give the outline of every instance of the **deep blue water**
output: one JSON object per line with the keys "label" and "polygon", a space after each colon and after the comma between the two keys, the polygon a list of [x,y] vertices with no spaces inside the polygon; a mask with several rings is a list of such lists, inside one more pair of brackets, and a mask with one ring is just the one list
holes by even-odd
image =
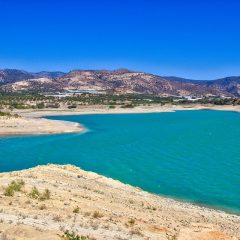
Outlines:
{"label": "deep blue water", "polygon": [[217,111],[178,111],[174,113],[97,115],[63,116],[50,118],[80,122],[89,130],[81,134],[67,134],[42,136],[8,137],[0,138],[0,172],[29,168],[40,164],[52,163],[65,164],[75,164],[83,169],[93,171],[138,187],[151,192],[212,207],[240,213],[240,113]]}

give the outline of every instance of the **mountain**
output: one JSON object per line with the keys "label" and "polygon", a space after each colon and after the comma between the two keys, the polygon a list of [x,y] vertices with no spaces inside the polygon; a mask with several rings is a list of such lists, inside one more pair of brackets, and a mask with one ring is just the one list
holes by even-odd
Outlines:
{"label": "mountain", "polygon": [[240,96],[240,77],[236,77],[238,76],[234,77],[228,77],[220,79],[209,81],[204,81],[202,84],[207,87],[209,88],[213,88],[218,89],[221,91],[224,91],[229,93],[235,96]]}
{"label": "mountain", "polygon": [[61,77],[66,74],[66,73],[58,71],[52,72],[44,71],[40,71],[42,72],[35,73],[33,74],[37,77],[43,77],[54,78]]}
{"label": "mountain", "polygon": [[21,70],[13,69],[5,69],[1,70],[0,68],[0,84],[12,83],[23,80],[33,79],[46,77],[49,78],[55,78],[63,76],[65,73],[57,71],[55,72],[50,72],[44,71],[36,73],[33,73]]}
{"label": "mountain", "polygon": [[[117,93],[122,94],[130,93],[149,94],[164,96],[177,95],[177,96],[181,95],[212,96],[210,95],[240,97],[240,77],[232,77],[209,81],[200,81],[175,77],[163,77],[142,72],[136,72],[125,69],[111,70],[73,70],[66,74],[62,72],[49,72],[29,73],[24,71],[16,70],[3,70],[4,77],[1,82],[0,90],[9,92],[24,91],[49,92],[62,92],[74,90],[92,90],[115,94]],[[13,73],[9,74],[12,71]]]}
{"label": "mountain", "polygon": [[198,82],[200,83],[205,80],[195,80],[184,78],[173,76],[164,76],[165,79],[176,81],[181,82],[195,83],[199,83]]}
{"label": "mountain", "polygon": [[13,83],[17,81],[25,80],[29,79],[34,78],[34,75],[31,73],[25,71],[13,69],[3,69],[5,70],[0,70],[0,84]]}
{"label": "mountain", "polygon": [[166,79],[175,81],[187,83],[191,83],[196,85],[205,87],[206,88],[213,89],[230,94],[236,96],[240,96],[240,77],[238,76],[234,76],[232,77],[227,77],[215,80],[194,80],[176,77],[165,77]]}

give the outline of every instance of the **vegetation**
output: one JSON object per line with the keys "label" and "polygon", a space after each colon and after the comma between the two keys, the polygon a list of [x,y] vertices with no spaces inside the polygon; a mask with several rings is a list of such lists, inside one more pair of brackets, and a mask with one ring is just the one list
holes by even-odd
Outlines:
{"label": "vegetation", "polygon": [[87,237],[89,236],[82,236],[81,234],[81,236],[74,233],[70,233],[69,231],[66,231],[63,236],[63,239],[66,240],[92,240],[94,239]]}
{"label": "vegetation", "polygon": [[168,235],[166,235],[167,239],[170,240],[176,240],[177,239],[176,235],[172,236]]}
{"label": "vegetation", "polygon": [[39,199],[40,195],[40,193],[36,187],[34,186],[29,194],[29,198],[30,197],[34,199]]}
{"label": "vegetation", "polygon": [[7,112],[4,112],[0,111],[0,117],[20,117],[16,114],[12,114]]}
{"label": "vegetation", "polygon": [[8,117],[12,115],[9,113],[0,111],[0,116],[7,116]]}
{"label": "vegetation", "polygon": [[79,207],[76,207],[73,211],[73,213],[79,213],[80,210]]}
{"label": "vegetation", "polygon": [[[29,92],[27,93],[6,93],[0,92],[0,109],[33,109],[54,108],[58,108],[62,106],[69,109],[74,109],[82,106],[93,105],[105,105],[112,109],[117,107],[128,108],[133,108],[137,106],[146,106],[155,104],[159,104],[163,105],[168,104],[182,105],[190,103],[203,104],[226,105],[240,105],[240,98],[226,98],[214,96],[210,97],[206,97],[198,98],[191,95],[192,101],[183,97],[173,96],[167,97],[157,96],[145,94],[125,94],[121,95],[103,94],[94,94],[84,93],[79,95],[75,95],[64,97],[59,97],[46,95],[46,96],[39,94]],[[0,113],[0,115],[4,113]]]}
{"label": "vegetation", "polygon": [[13,181],[5,188],[4,193],[5,196],[14,196],[14,193],[17,192],[21,191],[23,186],[25,185],[25,182],[22,180],[15,180],[17,181]]}
{"label": "vegetation", "polygon": [[43,201],[51,199],[50,198],[50,193],[49,189],[45,189],[44,191],[40,196],[40,200]]}
{"label": "vegetation", "polygon": [[135,224],[135,220],[133,219],[131,219],[127,222],[131,225],[134,225]]}
{"label": "vegetation", "polygon": [[126,104],[121,107],[123,108],[132,108],[136,107],[132,104]]}
{"label": "vegetation", "polygon": [[29,197],[42,201],[49,200],[50,198],[50,191],[47,189],[45,189],[43,193],[39,192],[39,190],[34,186],[29,194]]}
{"label": "vegetation", "polygon": [[102,218],[103,216],[103,214],[97,211],[96,210],[93,214],[93,218]]}
{"label": "vegetation", "polygon": [[41,109],[43,109],[45,106],[46,105],[42,102],[36,104],[36,108]]}

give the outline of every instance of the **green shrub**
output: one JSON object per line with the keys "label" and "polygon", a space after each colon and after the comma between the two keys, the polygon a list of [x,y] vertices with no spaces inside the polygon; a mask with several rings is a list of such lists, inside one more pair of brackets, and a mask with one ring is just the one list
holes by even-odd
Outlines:
{"label": "green shrub", "polygon": [[133,219],[131,219],[127,222],[131,225],[134,225],[135,224],[135,220]]}
{"label": "green shrub", "polygon": [[0,111],[0,116],[4,116],[9,117],[12,115],[9,113]]}
{"label": "green shrub", "polygon": [[10,118],[11,117],[15,117],[16,118],[20,116],[17,114],[13,114],[6,112],[4,112],[0,111],[0,117],[6,117]]}
{"label": "green shrub", "polygon": [[41,103],[37,103],[36,106],[36,108],[41,109],[42,109],[46,106],[45,105],[42,101]]}
{"label": "green shrub", "polygon": [[47,189],[45,189],[43,193],[40,193],[38,189],[34,186],[29,194],[29,198],[30,197],[34,199],[37,199],[41,201],[48,200],[50,199],[50,191]]}
{"label": "green shrub", "polygon": [[51,104],[47,104],[46,107],[49,108],[59,108],[60,106],[60,104],[58,103],[49,103]]}
{"label": "green shrub", "polygon": [[26,183],[22,180],[15,180],[17,181],[13,181],[5,188],[4,193],[5,196],[14,196],[14,193],[17,192],[21,191],[22,188],[25,184]]}
{"label": "green shrub", "polygon": [[166,235],[167,239],[170,240],[176,240],[177,239],[176,235],[172,236]]}
{"label": "green shrub", "polygon": [[40,193],[36,187],[34,186],[29,194],[30,197],[34,199],[39,199],[40,195]]}
{"label": "green shrub", "polygon": [[76,207],[73,211],[73,213],[79,213],[79,209],[80,211],[79,207]]}
{"label": "green shrub", "polygon": [[14,192],[13,187],[12,189],[9,185],[6,189],[5,187],[4,194],[6,196],[14,196]]}
{"label": "green shrub", "polygon": [[70,233],[69,231],[66,231],[63,236],[63,239],[66,240],[92,240],[87,236],[80,236],[74,233]]}
{"label": "green shrub", "polygon": [[50,193],[49,189],[45,189],[43,193],[40,195],[40,200],[42,201],[51,199],[50,198]]}
{"label": "green shrub", "polygon": [[102,218],[103,216],[103,214],[97,211],[96,210],[93,214],[93,218]]}
{"label": "green shrub", "polygon": [[126,104],[122,106],[120,107],[122,108],[132,108],[136,107],[132,104]]}
{"label": "green shrub", "polygon": [[77,108],[77,105],[72,105],[68,106],[68,109],[73,109]]}

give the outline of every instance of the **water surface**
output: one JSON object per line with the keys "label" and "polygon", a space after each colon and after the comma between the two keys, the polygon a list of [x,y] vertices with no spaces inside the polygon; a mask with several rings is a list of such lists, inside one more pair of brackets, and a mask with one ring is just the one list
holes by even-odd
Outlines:
{"label": "water surface", "polygon": [[220,208],[229,211],[240,212],[240,113],[219,111],[178,111],[174,113],[88,115],[50,117],[48,118],[80,122],[89,130],[82,134],[64,134],[60,135],[5,137],[0,139],[0,172],[23,169],[46,163],[69,164],[74,164],[85,170],[90,170],[138,187],[151,192],[216,208]]}

